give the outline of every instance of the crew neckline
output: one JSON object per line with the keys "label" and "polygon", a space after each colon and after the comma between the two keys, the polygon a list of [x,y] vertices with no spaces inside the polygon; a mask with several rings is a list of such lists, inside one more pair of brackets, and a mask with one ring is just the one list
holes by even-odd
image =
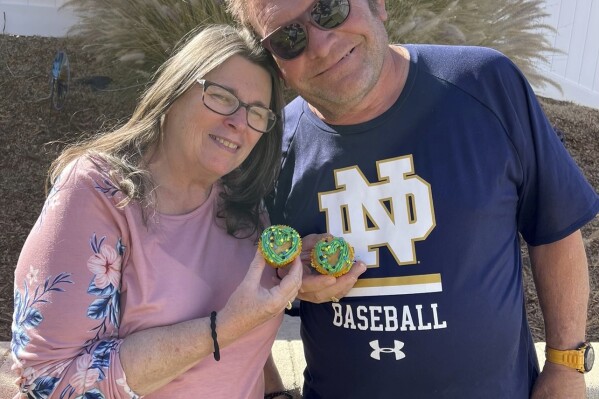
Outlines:
{"label": "crew neckline", "polygon": [[190,219],[195,217],[199,214],[204,212],[205,209],[210,206],[211,207],[214,205],[218,191],[219,193],[220,191],[218,183],[214,183],[210,192],[210,193],[205,201],[200,205],[196,208],[187,213],[181,214],[167,214],[157,211],[154,213],[161,219],[165,219],[174,221],[178,221]]}

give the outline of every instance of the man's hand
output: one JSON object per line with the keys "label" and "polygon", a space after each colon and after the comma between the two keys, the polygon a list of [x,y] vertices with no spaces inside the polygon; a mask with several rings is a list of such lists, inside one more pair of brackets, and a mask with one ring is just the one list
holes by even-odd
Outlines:
{"label": "man's hand", "polygon": [[302,300],[317,303],[331,302],[333,298],[340,299],[346,295],[355,284],[359,276],[367,270],[366,265],[360,261],[355,262],[350,271],[346,274],[337,278],[327,275],[320,274],[310,266],[311,252],[318,240],[330,236],[330,234],[312,234],[302,238],[302,252],[300,256],[304,267],[304,272],[302,278],[302,284],[297,297]]}
{"label": "man's hand", "polygon": [[531,399],[544,399],[579,398],[581,399],[586,398],[586,386],[583,374],[573,369],[552,363],[547,361],[533,388]]}

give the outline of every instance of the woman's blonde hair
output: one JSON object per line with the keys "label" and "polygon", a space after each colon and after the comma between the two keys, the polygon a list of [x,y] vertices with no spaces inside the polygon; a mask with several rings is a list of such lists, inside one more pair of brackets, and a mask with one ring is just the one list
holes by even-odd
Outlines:
{"label": "woman's blonde hair", "polygon": [[217,68],[234,55],[238,55],[263,68],[271,75],[272,84],[271,109],[279,116],[275,128],[262,136],[246,160],[238,168],[222,178],[223,191],[218,215],[225,219],[227,232],[236,236],[242,229],[248,235],[261,228],[260,211],[262,198],[271,190],[280,165],[282,130],[282,108],[284,104],[281,85],[276,67],[272,59],[262,48],[247,29],[223,25],[212,25],[191,31],[182,41],[177,50],[156,72],[154,81],[142,96],[130,119],[120,128],[67,147],[51,165],[49,173],[49,184],[54,184],[65,167],[74,160],[85,155],[97,155],[109,164],[111,178],[126,197],[118,206],[125,206],[134,199],[142,205],[146,218],[148,209],[155,206],[154,187],[150,174],[144,166],[144,155],[162,141],[161,122],[172,104],[201,78],[211,71]]}

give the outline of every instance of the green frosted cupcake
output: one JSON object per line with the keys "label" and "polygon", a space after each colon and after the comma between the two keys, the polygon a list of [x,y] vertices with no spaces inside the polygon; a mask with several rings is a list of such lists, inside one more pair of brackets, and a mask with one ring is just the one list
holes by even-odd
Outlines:
{"label": "green frosted cupcake", "polygon": [[298,232],[294,229],[285,225],[274,225],[267,228],[263,231],[259,240],[258,247],[267,264],[273,267],[278,268],[282,267],[290,263],[300,254],[302,246],[301,238]]}
{"label": "green frosted cupcake", "polygon": [[312,251],[311,256],[311,265],[322,274],[326,274],[338,277],[349,272],[354,262],[354,251],[352,246],[342,238],[338,237],[327,237],[318,241]]}

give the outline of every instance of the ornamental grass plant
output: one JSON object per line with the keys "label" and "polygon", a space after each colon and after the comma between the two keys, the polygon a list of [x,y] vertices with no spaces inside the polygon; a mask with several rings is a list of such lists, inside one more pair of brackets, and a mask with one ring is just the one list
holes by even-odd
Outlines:
{"label": "ornamental grass plant", "polygon": [[[546,36],[553,28],[541,22],[546,15],[544,5],[547,0],[387,0],[386,5],[389,17],[386,26],[392,43],[424,43],[487,46],[500,51],[514,61],[534,86],[541,87],[547,84],[558,85],[537,71],[536,67],[555,51]],[[212,23],[232,23],[222,0],[67,0],[64,6],[72,8],[80,17],[80,23],[73,28],[70,33],[81,37],[85,45],[85,49],[93,52],[97,59],[123,64],[127,68],[117,68],[118,73],[130,74],[126,78],[143,82],[149,80],[154,71],[171,53],[181,39],[194,28]]]}
{"label": "ornamental grass plant", "polygon": [[544,8],[549,0],[388,0],[386,4],[389,17],[386,26],[390,41],[394,43],[424,43],[481,46],[493,48],[508,56],[522,71],[533,86],[542,87],[548,84],[559,88],[558,84],[542,74],[537,68],[541,64],[548,62],[548,57],[559,52],[552,45],[547,35],[554,32],[554,28],[542,22],[548,15]]}
{"label": "ornamental grass plant", "polygon": [[207,0],[67,0],[63,6],[73,9],[81,21],[68,32],[79,37],[85,42],[84,49],[93,53],[98,60],[122,64],[126,68],[117,68],[118,73],[130,74],[122,77],[128,80],[147,81],[156,70],[171,54],[181,40],[193,30],[212,23],[232,23],[231,18],[226,12],[224,7],[219,1]]}

